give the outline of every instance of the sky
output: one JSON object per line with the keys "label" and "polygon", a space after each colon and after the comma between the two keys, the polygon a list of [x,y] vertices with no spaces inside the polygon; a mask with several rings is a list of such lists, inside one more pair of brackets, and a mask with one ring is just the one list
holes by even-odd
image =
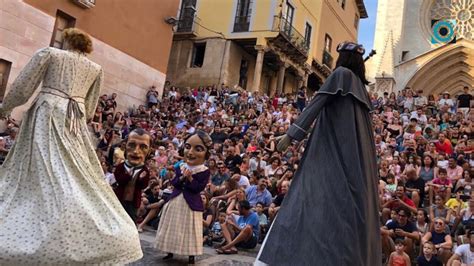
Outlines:
{"label": "sky", "polygon": [[364,0],[364,1],[368,15],[368,18],[360,20],[359,31],[358,42],[362,44],[365,47],[367,55],[373,48],[373,45],[375,29],[376,22],[377,8],[377,0]]}

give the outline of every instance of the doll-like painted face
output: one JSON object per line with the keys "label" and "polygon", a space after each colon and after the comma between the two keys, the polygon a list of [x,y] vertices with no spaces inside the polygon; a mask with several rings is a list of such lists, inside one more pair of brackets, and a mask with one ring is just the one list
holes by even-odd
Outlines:
{"label": "doll-like painted face", "polygon": [[151,141],[149,135],[141,135],[141,136],[137,134],[132,132],[129,136],[126,146],[127,156],[127,160],[132,166],[136,166],[143,165],[145,162],[146,158],[150,151],[150,143]]}
{"label": "doll-like painted face", "polygon": [[194,166],[203,164],[205,160],[207,149],[206,147],[198,135],[194,135],[187,139],[187,140],[184,146],[184,155],[186,163],[191,166]]}

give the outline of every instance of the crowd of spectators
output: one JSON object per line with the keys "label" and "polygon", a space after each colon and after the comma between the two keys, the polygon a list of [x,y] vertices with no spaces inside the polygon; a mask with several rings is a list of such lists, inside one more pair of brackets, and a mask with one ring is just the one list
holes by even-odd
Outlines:
{"label": "crowd of spectators", "polygon": [[[432,258],[448,265],[472,264],[474,259],[465,253],[474,251],[474,242],[469,249],[469,231],[474,229],[474,221],[471,217],[471,210],[474,200],[471,196],[474,188],[472,178],[474,163],[472,153],[474,146],[474,112],[471,112],[472,98],[468,87],[464,87],[462,93],[453,98],[447,91],[439,95],[424,97],[421,91],[415,92],[408,87],[397,95],[385,93],[382,97],[372,96],[372,102],[376,110],[373,115],[373,123],[378,164],[382,244],[384,257],[390,260],[394,257],[402,258],[408,256],[412,262],[417,261],[418,265],[439,265],[427,264]],[[404,246],[404,255],[400,256],[399,246]]]}
{"label": "crowd of spectators", "polygon": [[[136,128],[143,128],[153,135],[152,152],[147,160],[151,181],[142,196],[142,205],[137,214],[141,218],[137,226],[140,232],[147,225],[156,228],[160,217],[160,210],[172,189],[170,182],[174,175],[174,168],[182,159],[178,152],[186,135],[200,129],[209,133],[214,143],[207,165],[211,173],[210,182],[201,196],[207,210],[203,214],[204,233],[204,245],[226,246],[225,253],[230,249],[234,254],[238,250],[234,247],[253,248],[264,239],[266,232],[278,212],[304,151],[305,141],[295,143],[284,153],[276,151],[277,138],[284,134],[313,94],[302,88],[295,94],[278,94],[272,97],[256,92],[252,93],[222,85],[194,88],[177,88],[167,83],[161,96],[152,86],[146,96],[146,104],[122,112],[117,109],[116,94],[101,96],[94,116],[88,124],[97,142],[97,154],[104,169],[104,178],[114,187],[114,167],[125,160],[125,140],[129,132]],[[374,110],[372,117],[378,166],[381,232],[384,259],[390,263],[398,259],[418,261],[419,265],[436,265],[423,263],[432,259],[453,265],[461,262],[470,265],[474,261],[466,255],[468,251],[474,252],[474,233],[471,241],[469,229],[474,228],[474,198],[470,198],[474,188],[473,174],[474,158],[471,154],[474,147],[474,114],[471,110],[472,97],[467,86],[456,98],[448,93],[425,96],[422,92],[407,88],[397,93],[370,94]],[[0,155],[6,154],[14,141],[17,129],[12,122],[0,139]],[[249,235],[256,236],[257,242],[247,241]]]}
{"label": "crowd of spectators", "polygon": [[[303,88],[296,94],[279,94],[272,97],[258,93],[249,93],[238,88],[231,89],[224,85],[207,87],[178,89],[167,84],[162,96],[152,86],[147,94],[147,104],[121,112],[116,111],[116,94],[102,96],[90,126],[97,138],[97,151],[103,165],[106,178],[113,186],[113,167],[124,160],[124,139],[133,128],[143,128],[153,135],[153,151],[147,163],[151,173],[151,183],[143,192],[143,203],[137,215],[142,218],[137,230],[142,231],[145,225],[157,226],[161,207],[172,189],[170,182],[174,175],[174,168],[182,159],[178,152],[186,135],[198,129],[208,132],[215,143],[207,164],[211,172],[211,178],[202,198],[206,208],[203,217],[205,245],[226,247],[218,253],[235,253],[239,248],[253,248],[264,239],[267,230],[275,217],[288,190],[304,150],[305,142],[294,144],[284,153],[276,151],[277,138],[284,134],[310,99],[308,92]],[[373,124],[379,179],[380,213],[382,245],[386,261],[393,264],[397,257],[416,261],[420,264],[431,259],[455,265],[458,261],[467,260],[464,251],[469,244],[470,228],[474,226],[471,208],[474,212],[474,199],[470,198],[474,185],[472,178],[474,138],[473,112],[469,108],[473,100],[466,86],[463,92],[455,98],[446,92],[439,95],[425,97],[422,92],[407,88],[397,93],[370,94],[374,109]],[[257,241],[247,241],[251,235],[256,236]],[[474,261],[462,261],[469,264]]]}
{"label": "crowd of spectators", "polygon": [[150,184],[143,192],[142,205],[137,214],[140,219],[137,226],[140,233],[147,225],[156,228],[159,222],[160,212],[166,198],[172,191],[171,181],[174,176],[174,169],[182,160],[179,153],[186,135],[198,129],[203,130],[210,134],[214,145],[207,163],[211,173],[211,177],[202,198],[206,210],[203,216],[204,232],[204,243],[213,246],[225,246],[221,253],[238,252],[235,247],[254,248],[258,242],[262,242],[269,224],[275,217],[286,194],[304,148],[303,143],[293,145],[285,154],[276,150],[277,137],[283,135],[303,107],[306,96],[305,90],[300,90],[299,97],[284,94],[271,98],[259,93],[250,94],[238,88],[231,89],[223,85],[191,90],[166,86],[163,95],[159,95],[154,86],[148,90],[146,104],[121,112],[117,111],[116,94],[101,96],[94,116],[88,124],[97,144],[97,153],[103,167],[105,178],[111,186],[115,186],[114,167],[125,160],[125,140],[129,132],[136,128],[143,128],[153,136],[152,152],[147,161],[147,166],[150,171]]}

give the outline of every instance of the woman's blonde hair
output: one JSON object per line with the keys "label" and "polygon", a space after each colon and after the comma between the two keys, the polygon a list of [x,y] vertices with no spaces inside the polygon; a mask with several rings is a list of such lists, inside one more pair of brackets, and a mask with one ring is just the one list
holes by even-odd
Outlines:
{"label": "woman's blonde hair", "polygon": [[80,52],[90,54],[93,50],[92,40],[91,38],[87,33],[77,28],[68,28],[63,31],[63,38],[70,46],[72,50],[75,50]]}

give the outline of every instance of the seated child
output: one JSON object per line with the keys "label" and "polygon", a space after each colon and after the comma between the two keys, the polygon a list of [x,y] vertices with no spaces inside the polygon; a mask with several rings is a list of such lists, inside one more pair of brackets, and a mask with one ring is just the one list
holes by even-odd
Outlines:
{"label": "seated child", "polygon": [[391,253],[388,264],[388,266],[410,266],[411,264],[409,256],[404,252],[405,247],[404,240],[402,239],[396,239],[395,242],[395,251]]}
{"label": "seated child", "polygon": [[441,266],[443,265],[439,259],[433,254],[435,249],[434,245],[430,240],[423,245],[423,254],[421,255],[417,258],[417,262],[418,266]]}
{"label": "seated child", "polygon": [[263,213],[264,207],[263,203],[259,202],[256,205],[256,212],[259,220],[260,230],[260,236],[259,243],[262,243],[265,237],[265,236],[267,229],[268,221],[267,216]]}
{"label": "seated child", "polygon": [[218,220],[213,223],[212,227],[208,236],[207,235],[208,242],[207,242],[209,246],[212,246],[212,242],[214,241],[218,242],[223,240],[223,237],[221,223],[224,223],[226,219],[226,215],[225,211],[221,210],[218,214]]}

